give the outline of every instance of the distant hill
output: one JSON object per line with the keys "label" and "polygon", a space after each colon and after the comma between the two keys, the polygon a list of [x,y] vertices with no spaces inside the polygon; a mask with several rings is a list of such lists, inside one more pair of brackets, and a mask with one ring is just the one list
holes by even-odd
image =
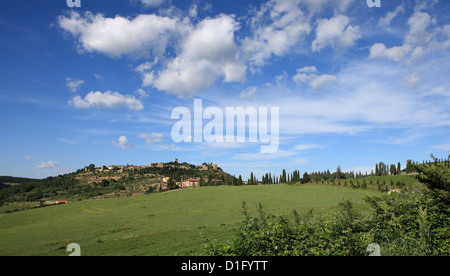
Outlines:
{"label": "distant hill", "polygon": [[32,181],[37,181],[37,179],[26,178],[20,177],[4,176],[0,176],[0,190],[6,188],[7,188],[13,185],[19,185],[25,183],[34,182]]}
{"label": "distant hill", "polygon": [[29,182],[35,181],[38,179],[26,178],[20,177],[4,176],[0,176],[0,183],[17,183],[17,184]]}

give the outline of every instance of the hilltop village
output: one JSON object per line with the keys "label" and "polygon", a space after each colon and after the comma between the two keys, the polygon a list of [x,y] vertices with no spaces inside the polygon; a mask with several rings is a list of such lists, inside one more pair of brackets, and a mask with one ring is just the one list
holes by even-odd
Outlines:
{"label": "hilltop village", "polygon": [[133,180],[142,179],[146,179],[146,184],[151,184],[150,190],[158,190],[158,191],[182,188],[180,189],[199,187],[203,185],[222,184],[228,176],[218,166],[212,162],[199,165],[194,165],[186,163],[179,163],[177,158],[173,162],[165,163],[149,163],[149,165],[136,166],[134,165],[113,165],[96,167],[92,164],[83,168],[81,174],[84,178],[89,175],[93,177],[90,181],[94,182],[94,178],[105,183],[105,180],[110,181],[117,181],[132,176]]}

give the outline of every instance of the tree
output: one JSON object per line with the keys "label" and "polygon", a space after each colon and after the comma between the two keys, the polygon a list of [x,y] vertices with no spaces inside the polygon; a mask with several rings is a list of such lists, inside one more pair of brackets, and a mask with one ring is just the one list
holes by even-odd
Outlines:
{"label": "tree", "polygon": [[366,180],[364,177],[363,182],[361,186],[362,189],[367,189],[367,185]]}
{"label": "tree", "polygon": [[310,181],[310,177],[308,173],[306,171],[303,175],[303,179],[302,177],[301,182],[302,184],[307,183]]}
{"label": "tree", "polygon": [[430,164],[418,164],[414,165],[414,169],[419,173],[416,177],[419,181],[423,183],[432,190],[444,190],[447,194],[450,193],[450,169],[446,165],[446,164],[442,162],[438,162],[436,158],[432,154],[431,157],[435,162]]}
{"label": "tree", "polygon": [[172,190],[177,189],[177,186],[175,182],[174,182],[172,177],[170,176],[168,181],[167,188],[168,190]]}
{"label": "tree", "polygon": [[336,177],[337,179],[341,179],[341,169],[339,165],[336,170]]}
{"label": "tree", "polygon": [[286,183],[286,172],[284,168],[283,170],[281,179],[281,183]]}
{"label": "tree", "polygon": [[401,164],[402,163],[398,162],[397,167],[397,174],[400,174],[401,172]]}
{"label": "tree", "polygon": [[406,169],[404,170],[408,173],[414,172],[415,170],[415,165],[412,160],[407,160]]}
{"label": "tree", "polygon": [[392,175],[396,175],[397,173],[396,166],[393,164],[391,164],[390,167],[390,174]]}
{"label": "tree", "polygon": [[88,170],[91,172],[95,172],[95,164],[91,164],[88,166]]}

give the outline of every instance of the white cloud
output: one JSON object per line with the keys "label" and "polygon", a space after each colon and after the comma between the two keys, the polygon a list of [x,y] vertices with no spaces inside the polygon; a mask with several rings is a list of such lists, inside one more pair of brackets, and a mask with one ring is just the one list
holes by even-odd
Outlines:
{"label": "white cloud", "polygon": [[404,57],[411,52],[412,49],[411,46],[406,44],[402,46],[398,46],[387,49],[385,45],[382,43],[375,43],[370,49],[370,58],[381,58],[390,59],[395,61],[399,61]]}
{"label": "white cloud", "polygon": [[67,79],[66,77],[66,87],[73,93],[77,92],[79,90],[80,86],[84,84],[85,83],[84,80],[78,79],[73,79],[68,77]]}
{"label": "white cloud", "polygon": [[144,89],[140,88],[136,91],[136,93],[140,99],[147,98],[148,96],[147,92]]}
{"label": "white cloud", "polygon": [[31,160],[33,158],[31,156],[27,155],[25,155],[24,158],[28,160]]}
{"label": "white cloud", "polygon": [[317,144],[299,144],[301,145],[296,145],[293,150],[303,151],[304,150],[312,149],[323,148],[324,146]]}
{"label": "white cloud", "polygon": [[297,154],[296,152],[288,150],[279,150],[276,152],[271,154],[255,153],[239,153],[233,156],[233,159],[238,160],[244,161],[271,160],[290,158],[291,158]]}
{"label": "white cloud", "polygon": [[87,11],[83,16],[76,12],[71,12],[69,17],[63,16],[58,16],[58,24],[60,28],[71,34],[77,41],[79,52],[98,52],[103,53],[113,58],[119,58],[125,55],[135,58],[147,57],[151,54],[158,56],[165,54],[167,44],[177,28],[178,20],[176,19],[149,14],[138,15],[133,19],[123,17],[118,15],[114,18],[106,18],[101,14],[93,14]]}
{"label": "white cloud", "polygon": [[381,26],[389,26],[394,18],[398,16],[400,13],[404,13],[405,11],[405,9],[404,4],[402,4],[398,6],[397,7],[393,12],[388,12],[385,17],[380,19],[378,24]]}
{"label": "white cloud", "polygon": [[405,39],[405,43],[414,43],[418,44],[423,43],[427,43],[431,38],[432,33],[428,32],[427,29],[429,26],[436,23],[435,19],[431,18],[430,14],[423,12],[416,12],[408,19],[408,23],[410,27],[410,30]]}
{"label": "white cloud", "polygon": [[450,144],[443,144],[441,145],[433,145],[432,148],[433,149],[445,151],[450,152]]}
{"label": "white cloud", "polygon": [[314,53],[328,46],[338,50],[343,50],[353,46],[357,40],[361,37],[360,30],[359,26],[354,26],[350,25],[350,18],[344,15],[338,15],[330,19],[318,19],[318,25],[316,31],[316,39],[312,43],[312,49]]}
{"label": "white cloud", "polygon": [[242,40],[242,49],[251,64],[257,66],[263,66],[272,55],[283,56],[289,52],[295,44],[296,45],[303,38],[310,33],[311,29],[310,23],[305,15],[299,6],[301,1],[297,0],[271,0],[264,5],[253,15],[251,15],[251,24],[253,35]]}
{"label": "white cloud", "polygon": [[297,69],[297,73],[293,78],[294,81],[299,84],[302,83],[307,83],[313,89],[317,91],[334,82],[337,80],[336,76],[323,74],[325,75],[317,75],[318,71],[316,67],[314,66],[308,66],[310,67],[305,67]]}
{"label": "white cloud", "polygon": [[323,146],[316,144],[305,144],[303,145],[297,145],[289,150],[278,150],[277,152],[269,154],[257,153],[239,153],[234,155],[233,159],[245,161],[249,161],[274,160],[281,159],[290,158],[296,162],[303,164],[307,161],[298,157],[301,151],[304,151],[308,149],[323,148]]}
{"label": "white cloud", "polygon": [[332,8],[337,12],[344,12],[349,7],[352,2],[355,2],[355,0],[332,0],[334,1],[326,0],[301,0],[301,2],[305,3],[310,13],[316,13],[321,11],[326,8]]}
{"label": "white cloud", "polygon": [[437,27],[433,28],[436,23],[436,19],[432,18],[428,13],[422,12],[420,8],[416,8],[416,10],[407,21],[410,30],[406,33],[403,44],[404,45],[387,48],[384,43],[375,43],[370,49],[370,58],[379,58],[390,59],[399,62],[405,57],[409,57],[407,61],[409,63],[422,59],[427,54],[436,49],[444,49],[450,46],[450,36],[446,35],[445,29],[448,25],[447,25],[442,28]]}
{"label": "white cloud", "polygon": [[198,12],[197,9],[197,3],[196,5],[195,3],[191,5],[189,9],[189,16],[192,17],[197,17]]}
{"label": "white cloud", "polygon": [[143,5],[149,7],[156,7],[161,5],[167,1],[165,0],[140,0]]}
{"label": "white cloud", "polygon": [[250,98],[256,93],[257,89],[257,87],[255,86],[251,86],[253,87],[249,87],[245,90],[240,93],[240,97],[243,98]]}
{"label": "white cloud", "polygon": [[162,140],[163,134],[159,133],[155,133],[149,134],[144,133],[139,135],[136,137],[144,139],[147,145],[150,145],[154,143],[158,143],[162,142]]}
{"label": "white cloud", "polygon": [[167,150],[171,150],[175,148],[177,146],[174,144],[170,144],[172,145],[161,146],[161,147],[160,149],[165,151]]}
{"label": "white cloud", "polygon": [[60,168],[60,166],[57,162],[51,161],[47,161],[49,162],[41,162],[38,166],[37,164],[36,168],[45,169],[56,169]]}
{"label": "white cloud", "polygon": [[143,80],[142,82],[142,86],[144,87],[148,87],[153,85],[155,79],[155,75],[153,71],[151,71],[153,67],[154,66],[158,63],[158,59],[156,57],[155,60],[152,62],[147,61],[137,66],[134,70],[139,73],[140,73]]}
{"label": "white cloud", "polygon": [[418,82],[419,82],[421,78],[419,73],[417,72],[413,72],[405,76],[405,84],[408,86],[412,87],[416,86]]}
{"label": "white cloud", "polygon": [[[263,105],[270,101],[272,106],[280,106],[280,132],[284,135],[315,134],[329,133],[338,134],[355,134],[382,129],[400,129],[404,130],[422,128],[445,127],[450,125],[450,114],[448,110],[448,86],[444,76],[448,66],[436,68],[434,60],[422,65],[416,74],[402,64],[395,64],[366,59],[367,60],[355,61],[343,67],[336,75],[337,80],[333,86],[333,93],[324,93],[319,99],[316,94],[302,93],[287,93],[280,97],[278,92],[272,94],[269,87],[267,94],[261,91],[262,96],[255,100],[255,105]],[[298,69],[297,82],[309,84],[312,79],[311,75],[318,75],[316,68],[312,66]],[[409,83],[414,85],[413,90],[404,86],[404,76],[410,76]],[[446,59],[441,60],[442,64],[446,64]],[[414,139],[418,139],[417,135]]]}
{"label": "white cloud", "polygon": [[181,43],[182,47],[179,55],[168,63],[166,68],[158,73],[157,76],[152,76],[148,83],[161,90],[180,96],[192,96],[210,86],[219,77],[223,77],[225,82],[237,82],[245,80],[246,66],[239,59],[234,33],[239,27],[233,17],[226,15],[221,15],[216,18],[207,18],[202,21],[189,32]]}
{"label": "white cloud", "polygon": [[143,103],[139,100],[132,96],[127,95],[123,95],[117,92],[112,92],[108,91],[104,93],[98,91],[96,92],[91,92],[83,99],[79,96],[75,96],[68,103],[76,108],[88,109],[89,108],[107,108],[112,109],[121,108],[125,108],[138,111],[143,109],[144,107]]}
{"label": "white cloud", "polygon": [[[135,71],[141,74],[143,81],[142,86],[147,87],[151,86],[168,93],[180,96],[192,96],[208,87],[220,77],[226,82],[240,82],[245,80],[247,68],[240,58],[239,49],[235,42],[235,31],[239,30],[239,25],[232,15],[221,14],[215,18],[207,18],[201,21],[196,25],[192,25],[189,18],[164,17],[152,14],[141,14],[132,19],[119,16],[112,18],[105,17],[101,14],[94,14],[87,12],[83,15],[73,11],[69,16],[59,16],[58,21],[59,27],[71,34],[76,39],[79,52],[99,52],[118,59],[124,55],[134,59],[154,57],[154,62],[146,62],[136,67]],[[177,56],[169,60],[165,55],[167,46],[170,44]],[[161,65],[157,70],[153,65]],[[159,64],[159,60],[164,60],[164,63]],[[153,0],[146,3],[153,4]]]}
{"label": "white cloud", "polygon": [[98,74],[93,74],[94,77],[98,80],[103,80],[103,79],[102,75]]}
{"label": "white cloud", "polygon": [[129,142],[126,136],[120,136],[118,140],[118,142],[114,141],[113,144],[115,147],[118,147],[122,149],[131,148],[135,146]]}
{"label": "white cloud", "polygon": [[318,76],[310,82],[310,86],[315,90],[319,90],[328,85],[336,81],[337,80],[336,76],[330,75],[320,75]]}

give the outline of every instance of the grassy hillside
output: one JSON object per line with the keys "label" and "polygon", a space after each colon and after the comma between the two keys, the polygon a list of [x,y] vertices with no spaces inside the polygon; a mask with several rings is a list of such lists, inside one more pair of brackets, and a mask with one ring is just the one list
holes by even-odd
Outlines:
{"label": "grassy hillside", "polygon": [[71,253],[65,251],[68,244],[73,242],[81,245],[81,254],[85,256],[92,255],[198,255],[203,253],[202,248],[204,241],[201,234],[213,239],[224,241],[230,237],[232,228],[244,219],[241,213],[242,202],[246,201],[250,211],[255,211],[256,205],[260,202],[268,211],[277,213],[290,212],[294,209],[300,212],[313,209],[317,212],[328,212],[345,199],[353,201],[360,208],[365,208],[362,199],[367,195],[379,195],[378,191],[359,189],[335,185],[310,184],[298,186],[297,185],[277,185],[236,187],[230,186],[205,187],[132,197],[80,201],[75,203],[28,210],[14,213],[0,214],[0,255],[55,255],[66,256]]}

